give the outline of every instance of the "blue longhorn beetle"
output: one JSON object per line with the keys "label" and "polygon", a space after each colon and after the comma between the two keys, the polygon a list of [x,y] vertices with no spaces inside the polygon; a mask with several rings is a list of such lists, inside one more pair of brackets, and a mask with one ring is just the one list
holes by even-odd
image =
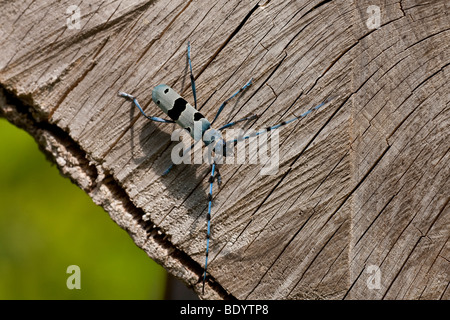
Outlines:
{"label": "blue longhorn beetle", "polygon": [[[174,90],[166,84],[161,84],[155,87],[152,92],[152,100],[161,110],[172,119],[168,120],[146,114],[134,96],[124,92],[119,92],[118,95],[132,101],[133,103],[146,118],[155,122],[168,123],[176,123],[189,132],[194,141],[192,145],[183,151],[183,158],[194,146],[198,141],[202,140],[205,146],[209,146],[216,156],[226,156],[228,150],[228,146],[235,145],[239,142],[265,133],[304,117],[313,111],[318,109],[332,99],[328,99],[311,109],[298,116],[278,124],[239,138],[226,141],[222,138],[221,131],[234,125],[240,122],[256,119],[256,115],[249,116],[226,124],[215,130],[212,126],[219,116],[228,102],[233,98],[252,84],[252,79],[221,104],[212,122],[209,122],[197,109],[196,88],[192,68],[190,48],[190,44],[188,41],[187,48],[187,56],[190,72],[190,78],[195,108],[191,105]],[[212,192],[215,178],[220,187],[221,177],[214,157],[211,166],[211,174],[209,180],[209,185],[207,222],[206,249],[205,260],[202,283],[202,295],[204,291],[207,269],[211,224]],[[175,164],[171,164],[163,174],[166,175],[172,168]],[[197,132],[199,127],[202,132]]]}

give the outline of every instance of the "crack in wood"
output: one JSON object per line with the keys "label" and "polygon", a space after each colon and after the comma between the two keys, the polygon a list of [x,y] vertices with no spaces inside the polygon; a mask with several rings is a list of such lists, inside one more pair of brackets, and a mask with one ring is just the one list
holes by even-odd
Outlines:
{"label": "crack in wood", "polygon": [[173,24],[181,15],[190,5],[192,1],[193,0],[189,0],[188,2],[175,16],[166,26],[158,36],[150,41],[150,43],[143,49],[141,54],[140,55],[135,62],[137,65],[149,50],[156,42],[158,40],[167,32]]}
{"label": "crack in wood", "polygon": [[293,290],[297,287],[305,275],[310,269],[310,268],[314,263],[324,249],[331,241],[338,232],[342,226],[343,225],[345,224],[345,221],[339,225],[333,233],[327,240],[320,248],[313,258],[298,278],[297,282],[293,285],[291,290],[289,291],[288,296],[292,294]]}
{"label": "crack in wood", "polygon": [[195,79],[197,79],[206,69],[225,47],[234,37],[240,31],[247,21],[255,11],[259,8],[259,4],[256,4],[249,12],[240,23],[233,31],[228,37],[214,53],[204,66],[198,71],[194,78]]}

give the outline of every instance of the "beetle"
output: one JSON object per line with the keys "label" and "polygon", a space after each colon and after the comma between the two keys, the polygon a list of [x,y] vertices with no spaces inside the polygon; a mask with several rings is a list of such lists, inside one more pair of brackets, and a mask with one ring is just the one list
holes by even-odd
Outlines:
{"label": "beetle", "polygon": [[[192,149],[197,142],[202,141],[205,146],[212,146],[211,150],[216,155],[223,156],[227,155],[227,146],[231,145],[235,145],[240,141],[266,133],[304,117],[313,111],[318,109],[333,98],[330,98],[300,115],[278,124],[239,138],[226,141],[223,138],[221,133],[224,129],[229,128],[240,122],[253,120],[258,117],[254,114],[235,121],[230,122],[216,129],[213,128],[213,125],[229,101],[253,84],[251,79],[230,97],[221,104],[215,116],[211,122],[204,117],[197,109],[196,88],[192,69],[190,43],[188,41],[187,48],[187,55],[190,72],[191,87],[194,99],[194,107],[190,104],[168,85],[164,84],[157,85],[152,92],[152,100],[165,114],[169,116],[170,120],[148,115],[143,110],[138,101],[133,95],[123,92],[119,92],[118,95],[131,101],[147,119],[157,122],[166,123],[175,123],[189,132],[194,141],[192,145],[183,151],[183,157]],[[202,295],[204,292],[207,270],[210,239],[213,183],[216,179],[219,186],[221,182],[221,177],[214,157],[211,166],[211,174],[209,178],[209,186],[208,201],[206,246],[205,261],[202,280]],[[172,163],[168,169],[164,171],[163,175],[167,175],[174,165]]]}

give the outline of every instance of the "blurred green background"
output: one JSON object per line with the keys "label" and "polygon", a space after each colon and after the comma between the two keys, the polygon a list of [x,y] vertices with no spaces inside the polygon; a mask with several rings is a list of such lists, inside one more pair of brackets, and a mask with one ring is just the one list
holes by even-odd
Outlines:
{"label": "blurred green background", "polygon": [[[61,177],[56,166],[51,164],[39,150],[34,139],[24,131],[15,127],[0,117],[0,299],[164,299],[167,275],[164,269],[153,261],[140,249],[136,246],[126,232],[117,226],[103,209],[95,205],[89,197],[68,179]],[[81,271],[81,289],[69,290],[66,285],[67,278],[72,274],[65,273],[69,265],[78,265]]]}

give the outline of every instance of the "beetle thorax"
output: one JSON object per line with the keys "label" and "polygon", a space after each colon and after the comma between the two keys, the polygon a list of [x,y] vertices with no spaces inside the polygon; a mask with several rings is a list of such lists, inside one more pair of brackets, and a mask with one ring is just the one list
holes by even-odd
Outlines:
{"label": "beetle thorax", "polygon": [[215,142],[222,140],[223,140],[221,133],[217,130],[212,128],[208,128],[204,133],[202,139],[206,146],[207,146],[212,143]]}

